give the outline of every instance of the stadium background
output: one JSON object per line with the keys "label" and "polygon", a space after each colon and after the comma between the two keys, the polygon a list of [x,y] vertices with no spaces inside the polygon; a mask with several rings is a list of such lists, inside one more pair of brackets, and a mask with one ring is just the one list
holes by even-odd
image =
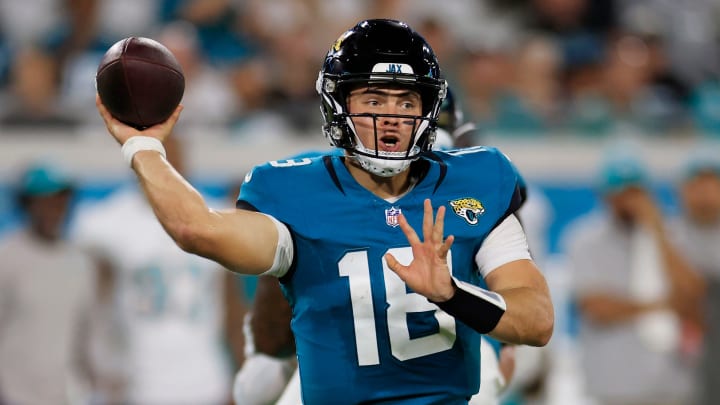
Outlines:
{"label": "stadium background", "polygon": [[[409,1],[218,0],[206,2],[187,0],[0,0],[0,235],[15,227],[19,219],[14,202],[13,181],[26,164],[40,159],[58,163],[77,179],[80,200],[100,199],[133,178],[121,159],[119,148],[106,133],[95,110],[93,80],[96,66],[106,47],[128,35],[150,36],[172,47],[187,69],[188,89],[178,134],[187,143],[188,171],[193,184],[213,195],[225,196],[253,165],[306,150],[329,147],[320,132],[319,102],[313,83],[325,50],[343,30],[362,18],[383,16],[406,20],[425,36],[437,52],[451,85],[459,94],[467,114],[481,129],[480,143],[499,147],[515,162],[530,184],[543,193],[550,203],[548,213],[546,271],[558,309],[558,329],[553,344],[558,362],[573,362],[563,355],[572,353],[573,317],[567,294],[560,237],[568,222],[598,206],[598,168],[611,146],[621,142],[647,164],[653,176],[653,188],[668,216],[678,210],[674,187],[691,150],[702,144],[714,149],[720,133],[720,52],[718,48],[720,5],[710,0],[686,0],[682,5],[664,1],[554,0],[474,1],[469,0]],[[569,364],[555,387],[557,397],[572,403],[573,373]],[[303,190],[287,190],[289,198]]]}

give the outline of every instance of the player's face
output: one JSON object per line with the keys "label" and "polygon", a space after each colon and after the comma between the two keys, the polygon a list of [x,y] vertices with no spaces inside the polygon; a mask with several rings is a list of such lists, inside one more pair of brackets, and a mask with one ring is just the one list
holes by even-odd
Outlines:
{"label": "player's face", "polygon": [[66,191],[50,195],[34,197],[30,197],[26,206],[31,223],[31,225],[36,234],[45,239],[52,240],[59,238],[68,208],[71,196],[70,191]]}
{"label": "player's face", "polygon": [[420,116],[422,109],[420,94],[410,89],[370,86],[352,90],[347,100],[349,114],[375,114],[376,116],[353,117],[353,122],[360,140],[367,149],[375,150],[377,141],[377,150],[383,152],[403,152],[407,151],[414,131],[419,124],[419,120],[406,117],[395,117],[383,115],[388,114],[411,116]]}
{"label": "player's face", "polygon": [[717,174],[710,172],[705,172],[697,175],[686,181],[682,186],[681,194],[685,208],[689,217],[694,221],[701,223],[714,223],[720,220],[720,178]]}
{"label": "player's face", "polygon": [[608,194],[606,197],[609,206],[617,219],[624,223],[630,224],[634,223],[637,216],[637,205],[636,201],[647,193],[641,188],[637,186],[629,186],[618,191]]}

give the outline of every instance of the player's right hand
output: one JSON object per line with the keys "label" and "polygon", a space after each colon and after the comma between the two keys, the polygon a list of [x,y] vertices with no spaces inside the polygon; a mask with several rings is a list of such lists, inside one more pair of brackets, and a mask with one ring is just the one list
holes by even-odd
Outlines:
{"label": "player's right hand", "polygon": [[407,265],[403,265],[390,253],[385,254],[385,258],[390,269],[394,271],[412,290],[435,302],[441,302],[449,300],[455,294],[455,287],[452,280],[447,260],[448,253],[455,237],[451,235],[444,239],[444,226],[445,206],[439,207],[435,219],[433,217],[433,209],[430,199],[425,199],[424,204],[424,214],[422,227],[423,239],[422,241],[402,213],[398,218],[398,222],[412,249],[414,259]]}
{"label": "player's right hand", "polygon": [[122,145],[130,138],[134,136],[145,136],[157,138],[162,142],[169,136],[178,119],[183,108],[180,104],[168,119],[164,122],[145,129],[141,131],[122,122],[113,117],[103,104],[99,96],[96,93],[96,105],[100,115],[105,123],[109,133],[113,136],[118,143]]}

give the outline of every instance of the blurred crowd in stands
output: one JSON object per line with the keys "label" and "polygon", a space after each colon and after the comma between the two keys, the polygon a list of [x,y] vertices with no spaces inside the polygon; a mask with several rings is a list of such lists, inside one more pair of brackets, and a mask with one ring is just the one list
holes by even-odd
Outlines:
{"label": "blurred crowd in stands", "polygon": [[465,101],[467,112],[487,133],[503,136],[605,136],[622,130],[652,136],[720,135],[720,3],[712,0],[472,0],[330,0],[0,0],[0,128],[59,127],[71,130],[87,123],[99,123],[94,108],[93,78],[101,56],[112,43],[129,36],[146,36],[160,41],[173,51],[183,66],[187,81],[182,125],[223,128],[238,136],[259,137],[269,133],[317,136],[321,121],[314,84],[325,49],[343,29],[366,17],[390,17],[405,20],[422,33],[436,50],[449,82]]}

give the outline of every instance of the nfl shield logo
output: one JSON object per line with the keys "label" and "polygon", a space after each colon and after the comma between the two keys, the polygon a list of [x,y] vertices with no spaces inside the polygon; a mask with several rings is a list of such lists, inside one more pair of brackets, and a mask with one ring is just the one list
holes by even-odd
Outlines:
{"label": "nfl shield logo", "polygon": [[401,209],[394,206],[390,208],[385,210],[386,220],[386,224],[392,227],[396,227],[399,225],[398,221],[398,217],[401,212]]}

